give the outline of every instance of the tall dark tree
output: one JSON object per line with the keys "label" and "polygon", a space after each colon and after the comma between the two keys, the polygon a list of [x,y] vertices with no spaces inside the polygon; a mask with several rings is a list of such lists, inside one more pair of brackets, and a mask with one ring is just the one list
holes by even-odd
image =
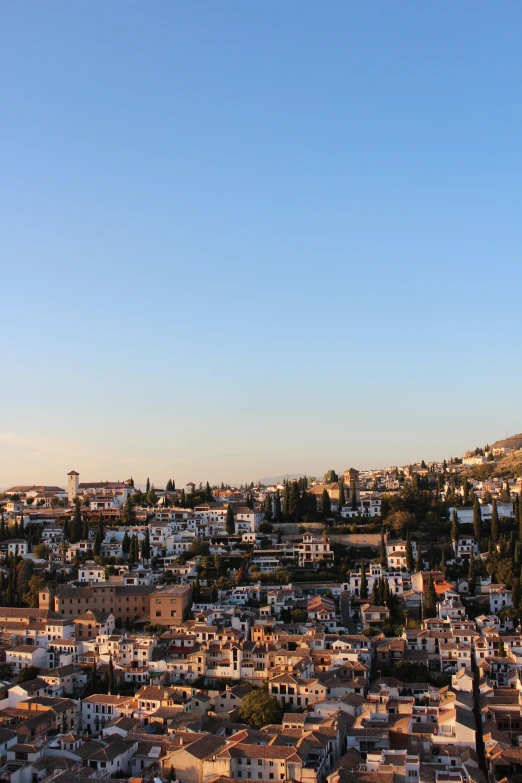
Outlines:
{"label": "tall dark tree", "polygon": [[288,521],[290,517],[290,488],[287,482],[285,487],[283,499],[283,516],[286,521]]}
{"label": "tall dark tree", "polygon": [[213,499],[211,488],[208,481],[206,482],[205,493],[205,501],[210,503]]}
{"label": "tall dark tree", "polygon": [[147,478],[146,485],[146,494],[148,494],[150,490],[151,486],[150,480],[148,476]]}
{"label": "tall dark tree", "polygon": [[431,572],[430,572],[428,580],[426,587],[425,596],[425,605],[426,617],[434,617],[436,613],[437,600],[435,588]]}
{"label": "tall dark tree", "polygon": [[82,540],[87,541],[89,540],[89,529],[90,531],[89,520],[86,514],[83,519],[83,521]]}
{"label": "tall dark tree", "polygon": [[75,500],[74,505],[75,505],[71,527],[70,542],[72,543],[76,543],[81,540],[83,530],[83,526],[81,514],[80,509],[80,504],[79,500]]}
{"label": "tall dark tree", "polygon": [[340,480],[339,483],[339,511],[340,513],[345,502],[345,497],[344,482]]}
{"label": "tall dark tree", "polygon": [[130,495],[126,501],[123,508],[121,516],[121,521],[122,525],[127,526],[132,526],[136,525],[136,512],[134,503]]}
{"label": "tall dark tree", "polygon": [[331,510],[331,502],[330,497],[326,488],[323,491],[321,499],[321,511],[322,515],[326,518],[331,516],[332,511]]}
{"label": "tall dark tree", "polygon": [[127,530],[125,530],[124,535],[122,542],[122,552],[124,556],[129,555],[130,553],[131,539],[128,534]]}
{"label": "tall dark tree", "polygon": [[477,539],[480,538],[481,530],[481,520],[482,522],[481,507],[479,501],[477,497],[475,497],[473,508],[473,527],[474,535]]}
{"label": "tall dark tree", "polygon": [[141,556],[144,562],[150,561],[151,555],[151,549],[149,529],[147,526],[145,533],[144,540],[142,544]]}
{"label": "tall dark tree", "polygon": [[277,488],[274,503],[274,517],[276,522],[280,522],[282,520],[282,516],[281,501],[279,489]]}
{"label": "tall dark tree", "polygon": [[421,542],[417,540],[417,553],[415,567],[416,572],[421,572],[419,571],[423,570],[423,565],[421,553]]}
{"label": "tall dark tree", "polygon": [[70,524],[69,519],[67,516],[64,518],[63,529],[63,539],[66,541],[70,541]]}
{"label": "tall dark tree", "polygon": [[225,528],[227,533],[231,536],[235,534],[235,524],[233,507],[231,503],[229,503],[227,509],[225,524]]}
{"label": "tall dark tree", "polygon": [[362,562],[360,576],[361,580],[360,591],[360,597],[364,599],[368,599],[368,589],[366,573],[365,564],[364,559]]}
{"label": "tall dark tree", "polygon": [[452,541],[458,541],[459,537],[459,526],[458,515],[456,510],[454,507],[452,514],[451,538]]}
{"label": "tall dark tree", "polygon": [[24,517],[23,512],[22,511],[20,518],[19,535],[22,540],[25,536]]}
{"label": "tall dark tree", "polygon": [[100,513],[96,532],[94,542],[94,554],[100,557],[103,541],[105,537],[105,531],[104,531],[102,514]]}
{"label": "tall dark tree", "polygon": [[521,587],[520,580],[517,576],[513,581],[512,586],[512,604],[516,611],[519,612],[521,607]]}
{"label": "tall dark tree", "polygon": [[264,511],[265,519],[270,522],[273,516],[272,507],[272,503],[271,496],[268,491],[265,498],[264,507]]}
{"label": "tall dark tree", "polygon": [[387,568],[387,557],[385,540],[384,535],[384,531],[382,528],[381,530],[380,553],[379,558],[379,562],[383,569]]}
{"label": "tall dark tree", "polygon": [[138,539],[136,534],[134,534],[131,539],[129,556],[129,560],[133,565],[139,561],[139,544]]}
{"label": "tall dark tree", "polygon": [[498,515],[496,498],[493,498],[492,506],[491,529],[491,537],[493,544],[496,544],[498,540],[499,530],[499,522]]}
{"label": "tall dark tree", "polygon": [[411,573],[414,568],[414,564],[413,553],[410,536],[410,531],[407,532],[405,552],[406,566],[407,570]]}
{"label": "tall dark tree", "polygon": [[351,509],[354,511],[358,510],[357,509],[357,497],[356,482],[354,477],[351,482]]}
{"label": "tall dark tree", "polygon": [[469,591],[470,595],[475,595],[476,585],[476,572],[475,559],[472,551],[470,557],[468,573],[468,579]]}
{"label": "tall dark tree", "polygon": [[115,687],[115,680],[113,663],[112,659],[112,655],[110,655],[108,667],[106,676],[107,680],[107,693],[114,695]]}

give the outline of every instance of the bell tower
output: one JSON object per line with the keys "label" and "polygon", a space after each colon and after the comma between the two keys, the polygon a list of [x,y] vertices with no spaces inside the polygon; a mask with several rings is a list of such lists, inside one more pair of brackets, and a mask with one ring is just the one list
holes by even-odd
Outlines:
{"label": "bell tower", "polygon": [[80,474],[73,470],[68,473],[68,503],[71,504],[73,499],[78,493],[79,479],[79,475]]}

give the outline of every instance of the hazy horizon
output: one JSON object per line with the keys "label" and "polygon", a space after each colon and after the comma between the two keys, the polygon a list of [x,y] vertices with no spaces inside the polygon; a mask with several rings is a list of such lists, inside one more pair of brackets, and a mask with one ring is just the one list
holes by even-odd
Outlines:
{"label": "hazy horizon", "polygon": [[522,367],[518,354],[522,282],[522,151],[521,147],[522,5],[510,0],[498,7],[476,2],[386,5],[296,2],[175,4],[160,0],[151,8],[134,1],[77,5],[50,0],[41,6],[7,2],[3,5],[0,54],[3,120],[0,130],[4,159],[0,207],[3,335],[0,440],[0,487],[29,483],[60,484],[73,467],[87,480],[134,478],[138,481],[247,481],[288,472],[320,475],[329,468],[370,468],[461,455],[465,450],[519,431]]}

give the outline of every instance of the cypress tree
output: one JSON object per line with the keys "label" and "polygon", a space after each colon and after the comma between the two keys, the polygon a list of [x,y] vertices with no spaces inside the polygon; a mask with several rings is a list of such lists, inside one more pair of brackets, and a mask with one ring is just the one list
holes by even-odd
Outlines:
{"label": "cypress tree", "polygon": [[453,509],[452,515],[452,519],[451,536],[452,541],[458,541],[459,537],[459,526],[458,517],[456,509]]}
{"label": "cypress tree", "polygon": [[426,588],[425,597],[425,602],[426,616],[431,617],[435,616],[437,602],[436,593],[431,572],[430,572]]}
{"label": "cypress tree", "polygon": [[230,535],[234,535],[235,531],[234,511],[231,503],[228,504],[225,525],[226,532]]}
{"label": "cypress tree", "polygon": [[134,504],[130,496],[126,500],[121,516],[121,523],[125,526],[132,526],[136,525],[136,513]]}
{"label": "cypress tree", "polygon": [[521,597],[521,587],[519,578],[518,577],[513,580],[512,589],[512,602],[513,606],[518,613],[520,609]]}
{"label": "cypress tree", "polygon": [[24,518],[23,511],[21,514],[20,521],[19,534],[20,538],[24,538],[25,537]]}
{"label": "cypress tree", "polygon": [[358,510],[357,509],[357,495],[355,478],[353,478],[351,482],[351,509],[354,511]]}
{"label": "cypress tree", "polygon": [[372,605],[376,605],[375,606],[379,605],[379,594],[377,586],[377,580],[375,580],[373,584],[372,590],[371,601]]}
{"label": "cypress tree", "polygon": [[87,516],[85,514],[83,521],[82,540],[88,541],[89,539],[89,521]]}
{"label": "cypress tree", "polygon": [[6,538],[6,531],[4,515],[3,512],[1,516],[0,527],[0,538],[3,542]]}
{"label": "cypress tree", "polygon": [[343,481],[339,481],[339,512],[341,512],[345,501],[345,496],[344,485]]}
{"label": "cypress tree", "polygon": [[102,514],[100,513],[99,519],[94,541],[94,554],[100,557],[102,544],[104,539],[105,535],[103,524]]}
{"label": "cypress tree", "polygon": [[[408,530],[406,540],[406,546],[405,550],[406,566],[407,570],[411,573],[413,571],[414,565],[413,554],[410,536],[410,532]],[[420,551],[420,543],[418,543],[418,551]],[[421,570],[418,567],[417,570]]]}
{"label": "cypress tree", "polygon": [[149,477],[147,477],[146,486],[146,494],[148,494],[150,490],[151,486]]}
{"label": "cypress tree", "polygon": [[442,551],[441,566],[441,570],[444,575],[446,572],[446,565],[445,548],[443,547]]}
{"label": "cypress tree", "polygon": [[80,504],[79,500],[75,500],[74,504],[75,506],[71,527],[70,539],[71,543],[76,543],[81,540],[82,533],[83,527],[81,515],[80,510]]}
{"label": "cypress tree", "polygon": [[130,552],[131,540],[128,534],[127,530],[125,530],[124,536],[122,542],[122,552],[124,556],[129,554]]}
{"label": "cypress tree", "polygon": [[492,508],[491,531],[491,538],[494,544],[496,544],[498,539],[498,516],[496,498],[493,499]]}
{"label": "cypress tree", "polygon": [[149,528],[147,526],[145,533],[144,542],[143,540],[141,555],[144,562],[150,560],[151,554],[150,536],[149,532]]}
{"label": "cypress tree", "polygon": [[181,507],[184,508],[186,507],[186,497],[185,490],[183,489],[181,490],[180,503]]}
{"label": "cypress tree", "polygon": [[386,548],[384,536],[384,531],[382,528],[381,531],[380,554],[379,561],[381,566],[384,570],[387,566],[387,561]]}
{"label": "cypress tree", "polygon": [[482,520],[481,511],[481,507],[479,501],[477,497],[475,497],[473,509],[473,529],[475,537],[478,539],[480,538],[481,528],[481,518]]}
{"label": "cypress tree", "polygon": [[283,502],[283,516],[285,520],[288,520],[290,516],[290,493],[289,486],[290,485],[286,484],[284,493]]}
{"label": "cypress tree", "polygon": [[420,572],[422,570],[421,551],[421,543],[419,540],[417,543],[417,554],[415,568],[416,572]]}
{"label": "cypress tree", "polygon": [[280,522],[282,518],[281,501],[279,489],[276,492],[274,504],[274,514],[276,522]]}
{"label": "cypress tree", "polygon": [[212,492],[208,481],[206,482],[205,495],[205,500],[206,502],[210,502],[214,499],[213,498]]}
{"label": "cypress tree", "polygon": [[469,590],[470,595],[475,595],[475,591],[476,587],[475,585],[476,579],[476,573],[475,560],[472,552],[471,552],[468,572],[468,576]]}
{"label": "cypress tree", "polygon": [[115,688],[115,681],[113,663],[112,659],[112,655],[110,655],[107,673],[107,690],[108,694],[114,694]]}
{"label": "cypress tree", "polygon": [[265,518],[269,523],[272,519],[273,514],[272,509],[272,502],[271,497],[269,492],[267,492],[264,503],[264,512]]}
{"label": "cypress tree", "polygon": [[322,515],[326,518],[331,516],[331,504],[330,497],[325,487],[322,494],[321,505],[321,511]]}
{"label": "cypress tree", "polygon": [[368,592],[367,579],[365,569],[365,563],[363,558],[361,568],[361,578],[360,593],[360,597],[366,600],[368,596]]}

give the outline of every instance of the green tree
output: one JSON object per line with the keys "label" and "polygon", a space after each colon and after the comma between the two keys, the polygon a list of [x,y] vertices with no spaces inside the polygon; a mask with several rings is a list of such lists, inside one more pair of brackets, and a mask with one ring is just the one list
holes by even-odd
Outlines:
{"label": "green tree", "polygon": [[235,524],[233,507],[231,503],[229,503],[227,509],[225,524],[225,528],[227,533],[231,536],[235,534]]}
{"label": "green tree", "polygon": [[459,526],[458,515],[456,510],[454,507],[452,514],[451,538],[452,541],[458,541],[459,537]]}
{"label": "green tree", "polygon": [[122,552],[124,556],[130,554],[131,539],[128,534],[127,530],[125,530],[123,539],[122,540]]}
{"label": "green tree", "polygon": [[136,525],[136,515],[135,506],[130,495],[124,505],[121,516],[121,523],[126,526],[132,526]]}
{"label": "green tree", "polygon": [[114,695],[115,691],[115,680],[113,663],[112,658],[110,654],[108,667],[104,678],[105,682],[104,683],[108,694]]}
{"label": "green tree", "polygon": [[32,553],[36,558],[41,559],[47,559],[50,553],[50,550],[46,543],[42,542],[34,546]]}
{"label": "green tree", "polygon": [[384,536],[384,531],[382,528],[381,531],[380,552],[379,559],[380,564],[383,568],[387,568],[387,561],[386,546]]}
{"label": "green tree", "polygon": [[239,714],[240,721],[248,724],[255,729],[259,729],[268,724],[277,724],[281,721],[283,710],[281,706],[276,699],[269,694],[267,685],[259,689],[253,690],[244,697],[242,703]]}
{"label": "green tree", "polygon": [[265,518],[269,523],[272,519],[273,514],[272,509],[272,505],[271,496],[268,491],[265,498],[264,507],[264,512]]}
{"label": "green tree", "polygon": [[134,534],[131,539],[130,545],[129,556],[129,562],[133,564],[137,563],[139,560],[139,546],[138,539],[136,534]]}
{"label": "green tree", "polygon": [[[413,554],[410,536],[410,532],[408,530],[407,534],[405,551],[406,567],[409,572],[413,572],[414,567],[414,563]],[[420,544],[417,545],[420,547]]]}
{"label": "green tree", "polygon": [[428,580],[426,587],[425,598],[425,609],[426,617],[434,617],[436,613],[437,600],[435,588],[431,572],[430,572]]}
{"label": "green tree", "polygon": [[331,516],[332,511],[331,510],[331,504],[330,497],[326,488],[323,491],[321,499],[321,511],[322,515],[326,518]]}
{"label": "green tree", "polygon": [[46,582],[44,578],[40,576],[32,575],[28,583],[27,588],[22,597],[23,601],[31,608],[38,608],[39,604],[39,594],[46,585]]}
{"label": "green tree", "polygon": [[281,501],[279,489],[276,492],[274,503],[274,517],[276,522],[280,522],[283,518],[281,506]]}
{"label": "green tree", "polygon": [[498,536],[499,532],[498,527],[499,522],[498,515],[496,498],[494,498],[492,504],[491,532],[491,537],[493,544],[496,544],[498,540]]}
{"label": "green tree", "polygon": [[357,509],[357,497],[356,482],[354,477],[351,482],[351,509],[354,511],[358,510]]}
{"label": "green tree", "polygon": [[100,513],[96,532],[94,542],[94,556],[100,556],[101,552],[102,545],[105,537],[105,531],[104,531],[102,514]]}
{"label": "green tree", "polygon": [[16,590],[19,601],[22,601],[24,595],[28,589],[29,582],[31,578],[33,569],[32,562],[25,559],[18,573],[16,583]]}
{"label": "green tree", "polygon": [[344,482],[341,480],[339,480],[339,512],[341,512],[345,502],[345,497]]}
{"label": "green tree", "polygon": [[363,600],[368,598],[368,589],[364,558],[361,565],[361,570],[360,575],[361,579],[360,590],[360,596]]}
{"label": "green tree", "polygon": [[148,494],[151,488],[151,485],[149,477],[147,477],[146,486],[146,494]]}
{"label": "green tree", "polygon": [[517,612],[519,612],[521,603],[521,586],[519,577],[517,577],[513,580],[512,587],[512,602],[513,606]]}
{"label": "green tree", "polygon": [[147,526],[144,539],[142,546],[141,556],[144,562],[150,561],[151,555],[151,549],[149,529]]}
{"label": "green tree", "polygon": [[470,595],[475,595],[476,583],[476,572],[475,559],[471,551],[470,557],[468,573],[468,577],[469,591]]}
{"label": "green tree", "polygon": [[76,543],[81,540],[83,529],[82,519],[80,511],[80,503],[79,499],[75,499],[74,504],[75,507],[71,526],[70,543]]}
{"label": "green tree", "polygon": [[473,508],[473,529],[475,537],[478,539],[480,538],[481,530],[481,520],[482,522],[481,507],[479,501],[477,497],[475,497]]}
{"label": "green tree", "polygon": [[40,672],[40,668],[36,666],[30,665],[20,670],[17,676],[17,683],[21,684],[28,682],[37,678]]}

